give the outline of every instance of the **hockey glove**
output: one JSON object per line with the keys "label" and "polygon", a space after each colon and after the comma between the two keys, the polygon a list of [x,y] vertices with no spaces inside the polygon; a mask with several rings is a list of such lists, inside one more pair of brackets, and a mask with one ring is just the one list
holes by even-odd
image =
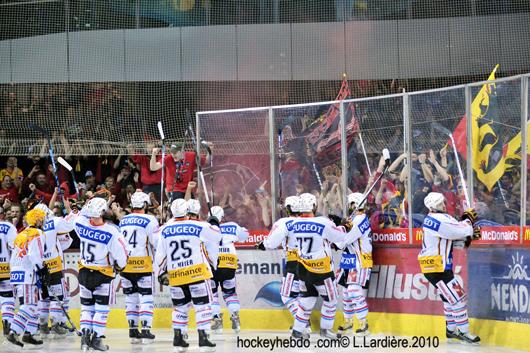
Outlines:
{"label": "hockey glove", "polygon": [[48,267],[45,265],[43,265],[43,267],[37,270],[37,274],[41,282],[43,290],[45,288],[47,288],[50,284],[50,273]]}
{"label": "hockey glove", "polygon": [[336,226],[340,226],[342,221],[342,218],[336,215],[330,214],[328,216],[329,219],[333,221],[333,222]]}
{"label": "hockey glove", "polygon": [[255,248],[258,250],[263,250],[263,251],[267,249],[265,247],[263,241],[260,242],[255,245]]}
{"label": "hockey glove", "polygon": [[210,216],[207,220],[208,223],[215,226],[219,227],[220,225],[219,220],[214,216]]}
{"label": "hockey glove", "polygon": [[348,232],[352,229],[353,225],[351,219],[347,218],[347,219],[342,220],[341,224],[346,230],[346,232]]}
{"label": "hockey glove", "polygon": [[167,272],[162,272],[158,277],[158,281],[161,285],[166,286],[170,285],[169,284],[169,277]]}
{"label": "hockey glove", "polygon": [[478,226],[474,226],[473,229],[473,240],[477,240],[481,238],[481,228]]}
{"label": "hockey glove", "polygon": [[469,208],[465,210],[461,217],[461,221],[462,220],[468,219],[474,225],[478,218],[477,212],[473,208]]}

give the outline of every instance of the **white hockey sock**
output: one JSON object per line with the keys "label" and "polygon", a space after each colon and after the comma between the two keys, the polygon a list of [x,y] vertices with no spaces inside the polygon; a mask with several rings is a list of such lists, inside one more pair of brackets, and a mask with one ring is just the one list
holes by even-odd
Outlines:
{"label": "white hockey sock", "polygon": [[172,313],[172,325],[173,329],[179,329],[187,332],[188,323],[189,319],[189,313],[190,303],[184,305],[175,307]]}
{"label": "white hockey sock", "polygon": [[354,314],[354,307],[353,300],[349,298],[349,294],[348,293],[347,288],[343,288],[342,291],[343,315],[345,320],[349,320],[353,318]]}
{"label": "white hockey sock", "polygon": [[209,304],[205,304],[195,305],[194,303],[196,321],[197,329],[200,330],[207,330],[209,331],[211,327],[212,313],[212,312],[211,308]]}
{"label": "white hockey sock", "polygon": [[465,301],[460,301],[453,305],[451,305],[452,309],[452,314],[454,321],[460,332],[464,333],[468,333],[469,331],[469,326],[467,309],[467,305]]}
{"label": "white hockey sock", "polygon": [[232,314],[235,312],[239,312],[240,310],[240,302],[236,293],[229,295],[225,295],[223,292],[223,297],[230,314]]}
{"label": "white hockey sock", "polygon": [[109,305],[105,305],[99,304],[96,303],[95,307],[95,311],[92,323],[94,333],[95,332],[98,338],[103,335],[104,335],[106,327],[109,310]]}
{"label": "white hockey sock", "polygon": [[281,297],[283,302],[287,308],[290,312],[294,319],[298,309],[298,302],[297,298],[286,297],[282,295]]}
{"label": "white hockey sock", "polygon": [[362,287],[358,284],[350,284],[347,289],[349,298],[352,300],[354,306],[355,316],[360,320],[365,320],[368,314],[368,307],[365,296],[364,296]]}
{"label": "white hockey sock", "polygon": [[323,301],[321,308],[321,321],[320,325],[321,329],[332,329],[334,323],[336,311],[337,302],[335,301],[336,302]]}
{"label": "white hockey sock", "polygon": [[15,305],[14,298],[12,297],[0,297],[0,308],[2,315],[2,321],[6,321],[10,323],[11,323],[13,319],[15,311]]}
{"label": "white hockey sock", "polygon": [[142,323],[142,329],[151,329],[153,319],[154,303],[153,294],[149,295],[140,295],[140,320]]}
{"label": "white hockey sock", "polygon": [[299,306],[296,314],[294,323],[293,330],[300,332],[304,331],[308,324],[311,313],[317,301],[317,297],[303,297],[299,299]]}
{"label": "white hockey sock", "polygon": [[52,324],[57,323],[64,323],[66,322],[66,318],[59,302],[57,301],[51,301],[50,304],[50,313]]}
{"label": "white hockey sock", "polygon": [[140,297],[139,293],[134,293],[132,294],[127,294],[125,299],[126,311],[126,317],[130,328],[137,328],[139,323],[140,301]]}
{"label": "white hockey sock", "polygon": [[11,330],[12,330],[19,335],[26,331],[27,322],[32,318],[32,313],[30,309],[29,311],[29,305],[21,305],[18,311],[15,315],[12,322],[11,326]]}
{"label": "white hockey sock", "polygon": [[447,302],[443,302],[445,318],[446,322],[446,326],[449,331],[454,331],[456,328],[456,324],[453,317],[451,304]]}
{"label": "white hockey sock", "polygon": [[95,310],[95,306],[93,305],[81,305],[81,309],[80,326],[81,330],[85,329],[89,331],[92,331],[92,323],[94,316]]}
{"label": "white hockey sock", "polygon": [[220,311],[219,294],[217,290],[213,286],[212,289],[212,296],[211,309],[212,313],[214,316],[218,316],[220,315]]}
{"label": "white hockey sock", "polygon": [[47,300],[42,300],[38,302],[38,308],[39,324],[43,325],[47,324],[49,320],[50,308],[51,304],[49,299],[45,299]]}
{"label": "white hockey sock", "polygon": [[29,312],[29,317],[27,318],[26,327],[25,331],[29,332],[32,335],[36,334],[38,327],[38,308],[36,304],[32,305],[23,305],[26,307],[28,314]]}

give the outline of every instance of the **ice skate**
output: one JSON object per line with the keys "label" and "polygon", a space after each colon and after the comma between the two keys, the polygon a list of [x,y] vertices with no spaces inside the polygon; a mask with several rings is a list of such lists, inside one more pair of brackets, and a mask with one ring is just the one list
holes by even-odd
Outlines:
{"label": "ice skate", "polygon": [[310,338],[310,334],[305,332],[305,329],[304,332],[300,332],[293,329],[291,335],[292,338],[295,339],[308,339]]}
{"label": "ice skate", "polygon": [[50,330],[50,333],[53,338],[64,338],[68,334],[68,330],[63,327],[60,323],[57,323],[53,324]]}
{"label": "ice skate", "polygon": [[456,330],[458,333],[458,338],[456,339],[460,340],[461,343],[465,344],[469,344],[478,345],[480,341],[480,337],[472,334],[468,332],[469,333],[458,332],[460,331]]}
{"label": "ice skate", "polygon": [[81,349],[83,352],[87,352],[89,350],[90,346],[90,332],[88,329],[84,329],[82,330],[81,343]]}
{"label": "ice skate", "polygon": [[220,334],[222,333],[223,325],[223,314],[213,316],[211,328],[212,332],[216,334]]}
{"label": "ice skate", "polygon": [[460,340],[458,333],[459,334],[457,330],[452,331],[447,328],[446,329],[446,337],[448,342],[456,342]]}
{"label": "ice skate", "polygon": [[356,329],[355,334],[358,336],[365,336],[369,334],[369,330],[368,332],[369,326],[366,320],[360,320],[360,323],[359,328]]}
{"label": "ice skate", "polygon": [[199,344],[200,352],[211,352],[215,351],[216,345],[216,344],[210,341],[208,335],[205,330],[198,330],[199,340]]}
{"label": "ice skate", "polygon": [[8,321],[7,320],[3,320],[3,334],[6,338],[9,335],[10,331],[10,325]]}
{"label": "ice skate", "polygon": [[141,334],[137,328],[130,328],[129,331],[129,336],[131,344],[136,344],[141,343],[142,339]]}
{"label": "ice skate", "polygon": [[338,332],[342,334],[348,333],[349,332],[353,330],[354,322],[354,320],[352,319],[346,319],[343,325],[342,325],[338,327]]}
{"label": "ice skate", "polygon": [[179,329],[174,329],[173,347],[173,351],[176,352],[183,353],[181,352],[186,352],[190,344],[186,342],[181,330]]}
{"label": "ice skate", "polygon": [[38,330],[37,334],[39,335],[41,339],[45,339],[45,338],[49,337],[49,336],[51,332],[49,327],[47,323],[45,324],[39,324]]}
{"label": "ice skate", "polygon": [[99,338],[95,332],[93,332],[90,341],[90,348],[95,351],[108,351],[109,347],[103,343],[103,338],[106,338],[103,336],[99,336]]}
{"label": "ice skate", "polygon": [[241,332],[240,331],[240,319],[239,314],[238,312],[234,312],[231,316],[230,318],[232,325],[232,329],[237,333]]}
{"label": "ice skate", "polygon": [[340,333],[338,334],[334,332],[330,329],[320,329],[320,336],[326,338],[336,340],[334,339],[338,339],[342,336]]}
{"label": "ice skate", "polygon": [[33,335],[28,332],[25,332],[22,338],[22,342],[25,348],[26,347],[40,347],[43,345],[43,341],[40,339],[38,339]]}
{"label": "ice skate", "polygon": [[20,336],[13,331],[11,331],[6,337],[8,343],[16,347],[19,347],[21,348],[25,345],[20,341],[19,337]]}
{"label": "ice skate", "polygon": [[155,338],[155,335],[151,333],[149,329],[142,329],[140,336],[141,336],[141,343],[144,344],[149,344],[153,342]]}

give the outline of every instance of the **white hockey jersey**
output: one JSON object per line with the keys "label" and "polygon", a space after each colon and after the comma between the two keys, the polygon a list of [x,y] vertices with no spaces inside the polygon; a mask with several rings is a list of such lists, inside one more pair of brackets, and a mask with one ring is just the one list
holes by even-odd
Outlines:
{"label": "white hockey jersey", "polygon": [[333,271],[331,257],[331,253],[330,242],[334,243],[340,248],[344,248],[348,243],[345,230],[342,226],[337,227],[330,219],[319,216],[317,217],[300,217],[294,220],[289,233],[289,237],[294,237],[298,245],[300,260],[299,261],[309,272],[321,274],[327,273]]}
{"label": "white hockey jersey", "polygon": [[420,267],[423,273],[438,273],[452,269],[452,259],[453,241],[459,241],[464,240],[469,236],[473,236],[473,228],[469,220],[459,221],[450,215],[443,213],[429,213],[425,218],[422,226],[423,232],[422,249],[418,256]]}
{"label": "white hockey jersey", "polygon": [[92,269],[98,271],[107,276],[114,277],[114,264],[116,263],[118,267],[123,268],[126,266],[128,253],[126,247],[125,241],[118,228],[114,225],[106,223],[99,226],[95,226],[90,223],[90,219],[81,215],[75,219],[75,230],[80,240],[80,252],[79,269],[86,268]]}
{"label": "white hockey jersey", "polygon": [[137,213],[133,213],[123,217],[119,224],[120,230],[125,240],[129,257],[128,256],[127,265],[123,271],[124,273],[153,273],[153,264],[154,250],[156,249],[159,226],[157,219],[153,215]]}
{"label": "white hockey jersey", "polygon": [[[36,284],[37,277],[35,271],[43,267],[45,259],[44,258],[44,233],[42,230],[34,228],[27,228],[16,236],[14,244],[14,248],[11,255],[10,266],[11,269],[10,278],[11,285],[30,284]],[[22,241],[18,240],[24,238],[29,240]]]}
{"label": "white hockey jersey", "polygon": [[10,222],[0,221],[0,281],[9,280],[10,276],[10,260],[14,241],[17,235],[17,231],[14,225]]}
{"label": "white hockey jersey", "polygon": [[273,225],[267,237],[263,243],[266,249],[275,249],[282,245],[282,247],[285,251],[285,257],[286,261],[299,261],[298,247],[298,243],[295,237],[289,237],[289,233],[292,227],[292,225],[296,217],[285,217],[276,221]]}
{"label": "white hockey jersey", "polygon": [[237,242],[243,242],[248,239],[249,233],[247,229],[238,225],[237,223],[233,222],[227,222],[220,225],[220,229],[222,234],[222,240],[219,246],[219,257],[218,268],[222,268],[237,269],[238,260],[236,250],[234,243]]}
{"label": "white hockey jersey", "polygon": [[76,215],[71,213],[65,217],[52,217],[46,221],[43,227],[44,235],[44,259],[50,273],[54,273],[62,271],[63,267],[63,254],[64,250],[68,249],[73,241],[73,239],[69,236],[69,232],[73,230]]}
{"label": "white hockey jersey", "polygon": [[342,269],[346,269],[350,270],[364,268],[373,268],[371,229],[369,219],[365,214],[356,214],[352,220],[352,227],[347,236],[352,243],[346,247],[342,254],[339,267]]}
{"label": "white hockey jersey", "polygon": [[213,262],[212,265],[217,263],[217,254],[222,237],[221,232],[218,227],[212,226],[205,222],[193,220],[173,220],[169,221],[160,228],[160,236],[155,256],[156,267],[160,273],[156,276],[167,270],[169,278],[169,286],[177,286],[192,283],[212,278],[212,273],[208,259],[208,255]]}

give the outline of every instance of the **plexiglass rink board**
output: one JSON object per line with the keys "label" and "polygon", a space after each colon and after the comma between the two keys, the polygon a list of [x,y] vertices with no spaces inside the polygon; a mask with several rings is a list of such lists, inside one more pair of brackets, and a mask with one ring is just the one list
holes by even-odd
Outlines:
{"label": "plexiglass rink board", "polygon": [[226,221],[234,221],[251,230],[258,230],[267,229],[271,224],[271,189],[269,131],[269,109],[260,109],[256,110],[231,111],[212,113],[198,113],[198,134],[201,140],[212,144],[212,163],[204,167],[205,182],[213,204],[222,206],[225,211]]}

